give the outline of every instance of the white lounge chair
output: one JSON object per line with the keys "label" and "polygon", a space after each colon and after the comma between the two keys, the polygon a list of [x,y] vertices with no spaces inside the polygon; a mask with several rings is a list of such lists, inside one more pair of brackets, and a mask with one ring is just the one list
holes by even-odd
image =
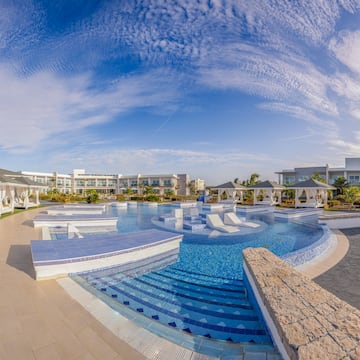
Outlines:
{"label": "white lounge chair", "polygon": [[237,226],[246,226],[256,228],[260,226],[259,224],[253,222],[245,221],[241,220],[234,212],[228,212],[224,214],[224,224],[228,225]]}
{"label": "white lounge chair", "polygon": [[233,226],[225,225],[222,220],[218,214],[207,214],[206,219],[206,225],[211,228],[219,231],[224,232],[231,233],[240,231],[239,227]]}

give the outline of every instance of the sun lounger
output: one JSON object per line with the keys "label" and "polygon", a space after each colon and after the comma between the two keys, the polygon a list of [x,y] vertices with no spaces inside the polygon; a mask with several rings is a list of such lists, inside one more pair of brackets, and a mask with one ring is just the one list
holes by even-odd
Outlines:
{"label": "sun lounger", "polygon": [[237,232],[241,229],[235,226],[225,225],[222,220],[218,214],[207,214],[206,221],[206,225],[211,228],[219,231],[224,232],[230,233]]}
{"label": "sun lounger", "polygon": [[241,220],[234,212],[228,212],[224,214],[224,224],[228,225],[237,226],[246,226],[256,228],[260,226],[259,224],[253,222],[245,221]]}

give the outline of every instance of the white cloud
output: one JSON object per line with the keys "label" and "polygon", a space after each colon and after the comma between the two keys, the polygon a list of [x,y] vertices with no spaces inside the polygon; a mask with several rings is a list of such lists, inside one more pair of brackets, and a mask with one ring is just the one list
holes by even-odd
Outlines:
{"label": "white cloud", "polygon": [[[105,149],[95,149],[90,147],[85,150],[69,150],[55,156],[51,159],[54,164],[66,164],[67,169],[62,169],[63,172],[69,172],[74,168],[83,167],[89,172],[121,173],[127,175],[132,174],[177,173],[189,173],[192,178],[197,177],[201,177],[213,182],[232,180],[233,177],[240,176],[244,179],[252,172],[259,171],[259,169],[268,169],[268,165],[270,160],[274,161],[266,154],[245,153],[229,150],[224,150],[220,152],[195,151],[184,149],[158,148],[138,149],[140,148],[126,149],[111,148]],[[273,175],[273,171],[262,175]],[[221,174],[218,172],[221,168]]]}
{"label": "white cloud", "polygon": [[[290,122],[293,118],[304,120],[308,128],[303,136],[323,135],[318,138],[341,151],[355,151],[356,147],[340,129],[348,126],[347,122],[360,117],[359,57],[360,53],[360,31],[344,32],[338,36],[334,35],[343,11],[353,13],[359,9],[359,2],[350,0],[326,0],[293,2],[257,0],[223,0],[194,2],[183,0],[173,2],[145,0],[140,7],[131,1],[101,2],[90,16],[73,20],[70,26],[53,33],[47,32],[44,9],[39,9],[41,4],[23,1],[21,6],[0,2],[0,80],[2,84],[0,91],[0,149],[26,152],[45,144],[50,148],[52,140],[57,147],[61,139],[70,138],[100,140],[88,131],[90,127],[114,121],[121,114],[146,107],[167,114],[177,108],[177,99],[196,93],[198,103],[183,106],[198,109],[203,105],[201,97],[203,90],[232,90],[261,97],[259,107],[287,116]],[[215,163],[227,169],[233,168],[235,163],[245,164],[249,167],[262,164],[262,160],[251,162],[255,157],[228,151],[225,155],[168,149],[135,150],[125,151],[114,149],[110,150],[116,161],[103,150],[89,151],[91,157],[85,154],[87,150],[65,159],[70,162],[93,164],[104,170],[117,164],[135,172],[157,166],[165,172],[176,164],[179,168],[216,169]],[[120,68],[126,58],[136,61]],[[157,130],[168,125],[165,119]],[[115,64],[111,69],[102,65]],[[347,68],[358,76],[349,75]]]}
{"label": "white cloud", "polygon": [[170,105],[177,97],[176,88],[169,89],[161,80],[163,72],[156,72],[120,79],[111,88],[100,93],[90,90],[90,76],[86,76],[70,78],[60,78],[53,73],[45,72],[37,73],[25,78],[18,78],[7,66],[0,66],[0,80],[2,85],[0,89],[0,146],[10,151],[25,152],[39,147],[40,143],[64,133],[70,133],[87,128],[93,125],[113,121],[114,116],[135,109]]}
{"label": "white cloud", "polygon": [[354,32],[347,31],[343,31],[335,38],[330,41],[329,48],[334,54],[339,61],[340,61],[359,76],[360,74],[360,64],[359,60],[360,56],[360,31],[352,31]]}
{"label": "white cloud", "polygon": [[[201,76],[200,81],[210,87],[225,89],[237,89],[241,91],[277,101],[286,101],[294,106],[301,106],[309,111],[314,111],[329,115],[338,115],[336,105],[327,97],[328,78],[306,59],[294,54],[282,54],[254,46],[233,44],[233,46],[221,46],[216,50],[217,54],[213,57],[211,51],[204,59],[204,65],[200,72]],[[215,61],[207,59],[217,59]]]}
{"label": "white cloud", "polygon": [[280,112],[282,113],[286,113],[290,115],[295,118],[305,121],[318,126],[324,129],[333,129],[334,125],[334,121],[326,120],[321,119],[320,117],[316,115],[309,109],[307,109],[298,105],[290,105],[286,103],[274,102],[269,102],[267,103],[260,103],[259,107],[267,110]]}

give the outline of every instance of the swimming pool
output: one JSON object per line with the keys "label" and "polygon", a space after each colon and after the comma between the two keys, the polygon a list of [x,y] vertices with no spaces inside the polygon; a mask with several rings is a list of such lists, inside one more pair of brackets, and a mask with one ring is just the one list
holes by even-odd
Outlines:
{"label": "swimming pool", "polygon": [[[324,233],[314,217],[308,218],[306,222],[276,221],[272,213],[248,215],[253,220],[261,221],[266,224],[264,231],[240,235],[210,237],[185,233],[178,253],[170,252],[128,265],[74,275],[75,280],[102,299],[119,312],[153,332],[172,341],[200,352],[214,355],[214,342],[221,344],[221,348],[226,354],[237,353],[240,346],[243,351],[262,351],[277,359],[277,355],[261,315],[243,282],[242,250],[247,247],[265,247],[280,256],[296,251],[318,241]],[[171,206],[167,205],[152,207],[140,206],[135,207],[119,208],[108,207],[109,214],[119,216],[118,232],[130,232],[153,228],[152,218],[171,212]]]}

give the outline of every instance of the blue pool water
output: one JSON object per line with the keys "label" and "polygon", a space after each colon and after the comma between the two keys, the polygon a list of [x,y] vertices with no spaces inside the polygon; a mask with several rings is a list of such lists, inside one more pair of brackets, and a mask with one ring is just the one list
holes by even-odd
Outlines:
{"label": "blue pool water", "polygon": [[[253,346],[275,356],[277,355],[261,315],[243,283],[242,250],[247,247],[265,247],[280,256],[300,249],[318,241],[323,234],[322,228],[318,226],[315,218],[308,218],[306,223],[300,222],[275,221],[273,213],[253,215],[249,218],[266,223],[264,231],[241,235],[211,237],[185,233],[178,253],[170,252],[133,264],[75,275],[74,279],[109,303],[113,308],[156,333],[181,344],[206,353],[206,345],[196,348],[197,341],[189,341],[189,336],[195,339],[199,337],[205,340],[241,346]],[[110,215],[118,215],[118,232],[129,232],[153,228],[152,219],[162,214],[171,212],[171,206],[162,205],[157,207],[140,206],[124,208],[108,208]],[[174,330],[178,331],[178,335],[173,335]]]}

